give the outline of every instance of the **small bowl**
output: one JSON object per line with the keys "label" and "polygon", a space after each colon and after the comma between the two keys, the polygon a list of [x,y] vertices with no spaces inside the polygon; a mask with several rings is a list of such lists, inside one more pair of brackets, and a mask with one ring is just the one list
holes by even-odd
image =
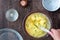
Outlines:
{"label": "small bowl", "polygon": [[17,10],[13,9],[10,9],[6,12],[5,16],[8,21],[13,22],[17,20],[19,15],[18,14]]}
{"label": "small bowl", "polygon": [[60,7],[60,0],[42,0],[42,4],[45,9],[49,11],[55,11],[59,9]]}
{"label": "small bowl", "polygon": [[0,40],[23,40],[22,36],[16,31],[12,29],[6,28],[2,29],[0,29]]}

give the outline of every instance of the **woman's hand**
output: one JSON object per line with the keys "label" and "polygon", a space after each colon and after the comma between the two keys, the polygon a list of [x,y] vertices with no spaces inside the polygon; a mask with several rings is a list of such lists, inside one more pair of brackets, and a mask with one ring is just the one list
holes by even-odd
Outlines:
{"label": "woman's hand", "polygon": [[48,33],[51,35],[54,40],[60,40],[60,29],[50,29],[52,30]]}

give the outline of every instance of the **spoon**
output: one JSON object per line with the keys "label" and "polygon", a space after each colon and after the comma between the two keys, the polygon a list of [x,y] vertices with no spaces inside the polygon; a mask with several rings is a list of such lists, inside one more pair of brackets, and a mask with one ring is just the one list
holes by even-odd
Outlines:
{"label": "spoon", "polygon": [[45,32],[49,33],[50,31],[42,26],[38,27],[38,26],[34,24],[36,27]]}
{"label": "spoon", "polygon": [[47,29],[41,26],[40,29],[45,32],[49,33],[50,31]]}

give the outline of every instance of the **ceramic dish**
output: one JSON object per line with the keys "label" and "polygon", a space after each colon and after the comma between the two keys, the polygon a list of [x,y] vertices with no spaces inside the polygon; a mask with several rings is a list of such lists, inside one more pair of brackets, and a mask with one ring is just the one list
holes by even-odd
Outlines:
{"label": "ceramic dish", "polygon": [[50,30],[51,26],[50,20],[49,19],[45,14],[38,12],[35,13],[35,12],[32,13],[26,16],[26,18],[24,20],[24,26],[25,32],[29,35],[34,38],[40,38],[46,35],[47,33],[43,31],[36,27],[39,26],[37,27],[43,26],[45,26],[43,27],[49,30]]}
{"label": "ceramic dish", "polygon": [[42,0],[42,4],[45,9],[49,11],[55,11],[59,9],[60,7],[60,0]]}
{"label": "ceramic dish", "polygon": [[23,40],[22,36],[16,31],[12,29],[4,28],[6,29],[0,29],[0,40]]}
{"label": "ceramic dish", "polygon": [[6,12],[5,16],[8,21],[13,22],[17,20],[19,15],[18,14],[17,10],[13,9],[10,9]]}

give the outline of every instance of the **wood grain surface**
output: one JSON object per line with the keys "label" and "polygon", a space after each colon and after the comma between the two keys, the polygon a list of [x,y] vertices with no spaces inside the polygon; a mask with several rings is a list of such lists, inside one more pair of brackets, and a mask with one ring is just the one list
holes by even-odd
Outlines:
{"label": "wood grain surface", "polygon": [[[28,0],[28,5],[26,7],[22,7],[20,4],[20,1],[22,0],[0,0],[0,29],[6,28],[10,28],[18,31],[22,36],[24,40],[52,40],[51,36],[50,35],[46,35],[45,37],[37,39],[35,38],[33,38],[27,35],[24,29],[24,21],[23,23],[25,16],[26,18],[26,15],[32,12],[34,12],[38,11],[43,13],[47,15],[51,20],[51,24],[52,24],[51,28],[54,28],[59,29],[60,27],[60,9],[58,9],[58,10],[54,12],[50,12],[44,9],[42,5],[42,1],[40,0]],[[10,8],[16,9],[18,12],[19,16],[18,20],[14,22],[10,22],[6,20],[5,15],[7,10],[12,9]]]}

